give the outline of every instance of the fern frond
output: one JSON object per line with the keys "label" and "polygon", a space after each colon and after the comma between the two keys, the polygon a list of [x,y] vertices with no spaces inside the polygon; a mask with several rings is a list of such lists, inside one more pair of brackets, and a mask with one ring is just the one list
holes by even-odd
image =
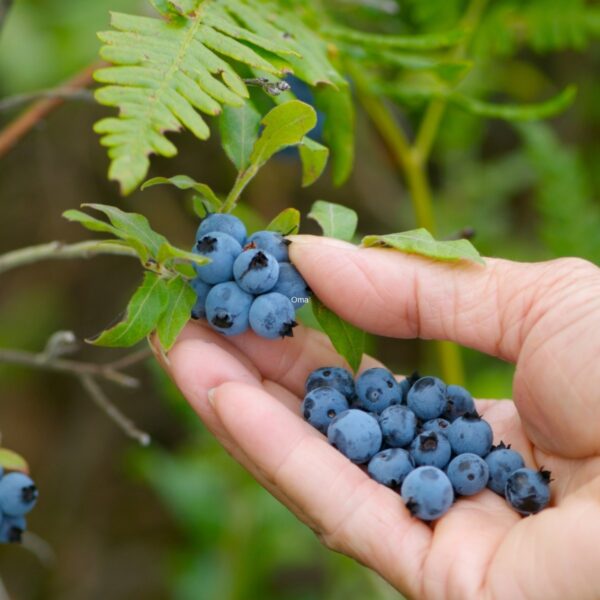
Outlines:
{"label": "fern frond", "polygon": [[249,95],[244,82],[224,57],[278,76],[282,74],[281,68],[259,54],[259,51],[282,59],[299,55],[293,42],[281,32],[269,26],[269,38],[256,33],[263,18],[256,12],[252,28],[246,27],[234,18],[237,9],[245,3],[241,0],[222,2],[207,0],[192,13],[170,21],[162,19],[112,13],[111,21],[114,31],[100,32],[99,37],[104,44],[100,52],[101,58],[116,65],[96,71],[94,79],[106,85],[96,92],[96,98],[103,105],[119,107],[119,116],[102,119],[95,126],[95,131],[102,135],[101,143],[109,148],[110,166],[109,177],[120,182],[123,193],[129,193],[144,179],[149,167],[149,156],[154,153],[169,157],[177,154],[177,148],[164,134],[186,127],[199,139],[206,139],[210,133],[209,128],[201,114],[218,115],[223,104],[240,106]]}

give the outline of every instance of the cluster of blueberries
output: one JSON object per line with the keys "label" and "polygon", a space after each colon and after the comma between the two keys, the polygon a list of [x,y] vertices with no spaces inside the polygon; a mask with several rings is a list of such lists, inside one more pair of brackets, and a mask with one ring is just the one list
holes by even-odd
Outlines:
{"label": "cluster of blueberries", "polygon": [[0,543],[9,543],[20,542],[23,533],[26,529],[25,515],[35,506],[38,496],[38,491],[36,485],[30,477],[23,473],[14,471],[4,474],[4,470],[0,467]]}
{"label": "cluster of blueberries", "polygon": [[301,275],[289,261],[288,248],[289,243],[281,234],[271,231],[258,231],[248,237],[245,226],[239,218],[228,214],[216,213],[208,216],[201,222],[197,231],[193,252],[210,259],[210,263],[203,265],[195,265],[196,276],[190,283],[197,295],[197,300],[192,312],[192,319],[205,318],[213,329],[225,335],[231,336],[241,334],[250,328],[260,336],[271,339],[293,335],[292,330],[296,326],[295,311],[309,301],[310,291]]}
{"label": "cluster of blueberries", "polygon": [[493,447],[492,427],[477,414],[473,399],[467,390],[457,385],[447,385],[436,377],[414,375],[399,382],[386,368],[372,368],[363,372],[355,381],[350,371],[337,367],[325,367],[313,371],[306,380],[306,394],[301,407],[304,418],[313,426],[328,437],[329,442],[354,463],[367,466],[367,472],[376,481],[398,491],[413,515],[425,521],[438,519],[448,511],[456,496],[471,496],[487,488],[505,497],[509,505],[523,515],[537,513],[548,505],[550,498],[549,471],[526,469],[523,456],[503,443]]}

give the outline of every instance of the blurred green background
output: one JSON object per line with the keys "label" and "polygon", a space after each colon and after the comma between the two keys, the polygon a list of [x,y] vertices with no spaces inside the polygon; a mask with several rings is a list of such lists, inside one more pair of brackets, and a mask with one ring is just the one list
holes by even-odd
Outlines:
{"label": "blurred green background", "polygon": [[[313,535],[245,474],[212,439],[152,361],[135,369],[144,386],[133,393],[105,385],[106,393],[155,440],[149,449],[137,449],[93,406],[75,379],[0,365],[0,425],[2,444],[26,456],[41,490],[41,501],[30,517],[30,529],[39,537],[37,554],[18,546],[0,546],[0,575],[11,598],[233,600],[385,599],[398,597],[381,579],[345,558],[322,549]],[[574,82],[580,91],[572,108],[550,122],[515,125],[481,119],[449,108],[433,152],[430,171],[441,238],[469,226],[476,230],[476,245],[483,254],[530,261],[575,254],[600,263],[600,79],[600,49],[594,38],[600,29],[599,11],[583,1],[537,0],[529,2],[501,0],[489,4],[473,43],[478,65],[469,78],[470,88],[529,102]],[[0,160],[0,252],[52,240],[74,241],[86,238],[81,229],[62,220],[61,213],[84,202],[108,203],[146,214],[155,227],[183,248],[191,242],[196,226],[186,194],[167,188],[153,188],[123,200],[106,177],[107,160],[90,125],[108,111],[91,103],[72,101],[53,113]],[[0,346],[39,352],[52,332],[70,328],[80,339],[99,331],[120,312],[141,276],[138,264],[127,259],[104,257],[87,261],[45,262],[7,273],[0,278]],[[0,34],[0,97],[56,85],[93,61],[98,47],[94,32],[107,26],[109,10],[144,12],[149,5],[133,0],[16,0]],[[361,233],[386,233],[415,227],[406,187],[379,138],[360,111],[357,120],[357,162],[351,179],[340,189],[334,189],[326,176],[309,189],[301,190],[299,162],[284,157],[270,162],[245,194],[243,213],[252,229],[260,226],[284,208],[295,205],[305,213],[317,198],[346,204],[359,212]],[[359,8],[359,2],[339,1],[328,4],[361,27],[397,31],[432,31],[455,26],[466,5],[460,0],[364,2],[376,8]],[[236,174],[222,152],[216,134],[207,144],[180,134],[180,154],[175,160],[154,160],[151,175],[186,173],[224,193]],[[468,385],[478,397],[510,398],[513,366],[464,350]],[[429,343],[373,339],[370,350],[397,372],[438,371]],[[120,353],[83,346],[77,357],[92,361],[111,361]],[[421,115],[421,108],[398,110],[398,119],[410,133]],[[18,112],[0,112],[0,128],[6,125]],[[302,230],[318,232],[308,220]]]}

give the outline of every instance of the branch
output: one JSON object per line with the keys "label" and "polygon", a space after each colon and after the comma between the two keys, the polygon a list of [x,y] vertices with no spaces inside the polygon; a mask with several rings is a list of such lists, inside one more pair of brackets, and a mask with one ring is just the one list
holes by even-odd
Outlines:
{"label": "branch", "polygon": [[124,244],[98,240],[92,240],[71,244],[67,244],[57,241],[15,250],[0,256],[0,274],[9,270],[43,260],[54,259],[90,258],[98,255],[107,254],[137,257],[135,251]]}
{"label": "branch", "polygon": [[[6,154],[11,148],[19,142],[21,138],[39,122],[64,103],[64,98],[55,97],[40,100],[18,117],[3,130],[0,133],[0,158]],[[59,88],[66,91],[77,90],[88,87],[93,81],[93,72],[105,63],[94,63],[86,68]]]}
{"label": "branch", "polygon": [[96,381],[90,375],[82,375],[79,378],[84,388],[96,404],[127,436],[135,440],[142,446],[148,446],[151,440],[149,434],[138,429],[133,422],[118,409],[108,398],[104,393]]}
{"label": "branch", "polygon": [[94,97],[92,92],[88,90],[74,89],[64,89],[59,88],[55,89],[46,89],[28,93],[19,94],[7,97],[0,100],[0,111],[8,110],[41,98],[56,98],[64,100],[78,100],[93,101]]}

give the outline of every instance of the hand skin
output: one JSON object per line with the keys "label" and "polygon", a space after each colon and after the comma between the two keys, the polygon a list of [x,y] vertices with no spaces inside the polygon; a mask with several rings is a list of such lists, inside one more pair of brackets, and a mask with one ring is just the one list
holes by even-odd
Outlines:
{"label": "hand skin", "polygon": [[[599,600],[600,589],[600,269],[582,260],[569,258],[532,265],[488,258],[486,266],[442,263],[383,249],[360,249],[336,240],[294,235],[290,257],[321,301],[349,321],[373,333],[395,337],[451,340],[516,364],[513,401],[478,401],[478,409],[493,426],[496,444],[502,439],[522,453],[529,467],[543,466],[552,471],[552,507],[524,519],[507,506],[504,499],[487,490],[471,498],[460,498],[445,516],[431,526],[411,517],[398,494],[374,481],[329,445],[326,438],[303,421],[299,413],[305,378],[316,367],[344,364],[324,335],[298,326],[292,339],[266,341],[250,333],[228,339],[199,324],[189,324],[168,356],[170,375],[216,438],[259,482],[312,529],[327,547],[348,555],[377,572],[407,597],[422,600],[552,599]],[[379,365],[373,358],[364,357],[361,369]]]}

